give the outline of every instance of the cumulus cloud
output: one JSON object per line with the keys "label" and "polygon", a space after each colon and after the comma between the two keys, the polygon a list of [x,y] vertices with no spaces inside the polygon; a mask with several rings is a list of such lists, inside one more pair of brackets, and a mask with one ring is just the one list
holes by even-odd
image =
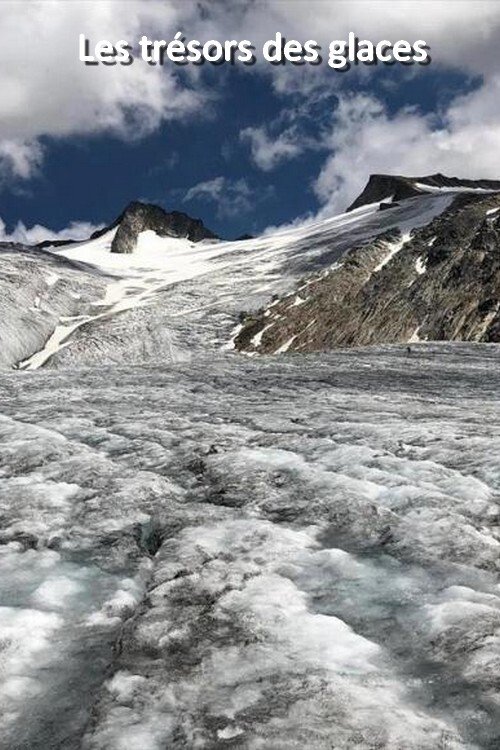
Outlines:
{"label": "cumulus cloud", "polygon": [[492,53],[500,41],[500,4],[495,0],[477,0],[472,3],[449,0],[428,0],[423,13],[421,0],[400,0],[396,3],[372,2],[367,14],[366,3],[353,0],[326,3],[320,0],[282,4],[239,3],[235,12],[228,7],[215,6],[211,15],[212,30],[236,35],[244,28],[258,46],[278,30],[289,39],[315,38],[326,49],[332,38],[344,39],[350,30],[372,41],[422,38],[431,46],[432,70],[455,69],[473,77],[479,76],[483,79],[472,93],[456,98],[445,111],[429,114],[405,108],[390,113],[382,101],[348,90],[361,84],[368,91],[370,78],[376,71],[364,68],[357,73],[339,74],[324,65],[315,68],[259,65],[255,68],[271,78],[279,95],[292,95],[309,104],[318,91],[336,91],[340,101],[332,122],[323,129],[313,146],[306,141],[312,124],[303,121],[296,127],[275,128],[270,125],[246,128],[240,136],[249,145],[252,159],[264,172],[312,147],[326,149],[325,162],[314,184],[314,189],[322,205],[321,213],[330,215],[343,210],[362,189],[370,173],[387,172],[417,175],[439,171],[457,176],[500,178],[500,58]]}
{"label": "cumulus cloud", "polygon": [[[370,172],[397,172],[416,175],[438,171],[470,177],[500,177],[500,58],[492,54],[500,40],[500,4],[495,0],[481,0],[471,3],[448,0],[431,0],[425,3],[425,13],[421,0],[401,0],[396,3],[370,2],[370,13],[366,13],[366,3],[354,0],[325,3],[319,0],[308,2],[257,4],[242,3],[238,5],[240,27],[250,29],[257,44],[279,30],[289,39],[315,38],[326,49],[332,38],[345,39],[349,31],[355,31],[359,37],[373,40],[424,39],[431,47],[433,69],[456,69],[468,75],[482,77],[482,82],[473,93],[459,97],[443,112],[431,115],[403,108],[391,115],[382,103],[371,97],[348,92],[350,86],[366,85],[374,71],[362,68],[359,73],[339,74],[324,65],[313,69],[284,66],[261,66],[261,71],[271,76],[276,90],[281,94],[294,93],[308,99],[313,91],[326,87],[339,93],[340,103],[329,134],[322,136],[321,146],[330,152],[313,187],[323,206],[322,213],[330,214],[344,209],[361,190]],[[257,165],[268,171],[279,162],[292,157],[305,148],[295,133],[292,139],[287,131],[277,135],[264,126],[243,130],[242,138],[250,144],[252,158]],[[234,30],[234,16],[218,8],[218,22],[222,28]]]}
{"label": "cumulus cloud", "polygon": [[280,163],[289,159],[293,158],[301,153],[304,148],[294,131],[290,130],[285,130],[274,138],[269,135],[264,127],[247,127],[240,132],[240,139],[250,145],[251,156],[256,165],[264,171],[270,171]]}
{"label": "cumulus cloud", "polygon": [[198,183],[189,189],[184,196],[184,202],[189,202],[195,200],[202,200],[216,205],[217,214],[220,218],[233,216],[240,214],[248,213],[257,202],[262,199],[262,193],[259,197],[256,191],[252,190],[245,179],[231,180],[221,175],[212,179]]}
{"label": "cumulus cloud", "polygon": [[184,198],[185,202],[199,198],[207,198],[211,200],[215,200],[219,199],[226,184],[226,179],[221,176],[209,180],[200,182],[195,185],[188,190]]}
{"label": "cumulus cloud", "polygon": [[23,179],[27,179],[35,174],[39,169],[41,165],[43,157],[43,151],[41,145],[35,140],[29,141],[25,141],[14,139],[8,139],[4,140],[0,140],[0,175],[4,177],[9,177],[13,175]]}
{"label": "cumulus cloud", "polygon": [[263,125],[247,127],[240,131],[240,141],[249,145],[251,159],[257,167],[266,172],[270,171],[285,161],[291,160],[311,150],[317,151],[325,148],[328,132],[337,98],[329,87],[316,89],[292,97],[292,103],[282,107],[277,117]]}
{"label": "cumulus cloud", "polygon": [[92,233],[98,229],[102,228],[102,225],[96,226],[88,222],[73,222],[67,227],[59,231],[55,231],[38,224],[28,228],[20,221],[11,232],[7,231],[4,221],[0,218],[0,242],[13,242],[28,245],[33,245],[48,240],[52,241],[59,240],[83,240],[89,238]]}
{"label": "cumulus cloud", "polygon": [[112,0],[65,2],[46,2],[42,0],[30,0],[21,3],[3,0],[0,33],[0,89],[2,93],[0,105],[0,163],[20,178],[28,178],[39,168],[42,156],[39,139],[44,136],[59,137],[107,132],[126,138],[136,138],[155,129],[162,121],[187,117],[199,108],[204,100],[203,91],[191,80],[180,81],[177,74],[166,68],[148,66],[137,62],[128,66],[85,66],[78,60],[78,41],[80,33],[84,33],[94,43],[102,39],[135,41],[144,33],[153,32],[161,38],[175,33],[195,10],[195,6],[154,0],[146,3],[135,0],[118,4]]}
{"label": "cumulus cloud", "polygon": [[[212,26],[228,33],[245,30],[258,45],[280,30],[287,39],[316,39],[324,50],[333,39],[345,39],[351,30],[360,37],[377,41],[387,38],[393,41],[400,39],[414,41],[416,34],[429,43],[434,52],[433,65],[451,66],[479,74],[488,73],[492,65],[500,69],[500,60],[495,61],[491,52],[497,42],[500,28],[500,8],[497,0],[476,0],[472,2],[457,0],[427,0],[423,6],[422,0],[400,0],[392,4],[384,0],[371,0],[369,13],[365,0],[338,0],[328,3],[323,0],[308,0],[304,2],[278,3],[243,2],[230,4],[216,4],[211,12]],[[282,83],[282,76],[302,80],[305,85],[310,85],[305,76],[299,76],[293,66],[266,66],[267,71]],[[325,67],[309,69],[314,77],[322,71],[328,78],[331,86],[345,77]]]}

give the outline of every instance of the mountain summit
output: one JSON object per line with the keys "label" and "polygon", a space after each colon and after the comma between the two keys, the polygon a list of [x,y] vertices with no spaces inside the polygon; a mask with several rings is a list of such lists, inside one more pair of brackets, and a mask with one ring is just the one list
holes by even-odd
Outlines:
{"label": "mountain summit", "polygon": [[[113,239],[111,251],[115,253],[132,253],[135,248],[139,234],[144,231],[151,230],[161,237],[167,237],[186,238],[193,242],[198,242],[204,239],[220,239],[217,235],[205,226],[202,220],[193,218],[182,212],[176,211],[168,212],[156,205],[139,201],[132,201],[118,217],[110,224],[97,230],[88,239],[95,240],[105,235],[111,230],[117,230]],[[39,248],[47,249],[75,244],[80,240],[44,240],[35,246]]]}
{"label": "mountain summit", "polygon": [[153,231],[160,237],[171,237],[186,238],[193,242],[197,242],[206,239],[218,239],[217,235],[205,227],[201,219],[194,219],[184,213],[176,211],[168,212],[156,205],[134,201],[128,205],[117,221],[118,228],[112,243],[111,252],[118,253],[132,253],[136,245],[138,236],[142,232],[148,230]]}
{"label": "mountain summit", "polygon": [[43,250],[1,247],[5,278],[0,281],[0,297],[4,323],[0,335],[0,364],[28,369],[66,364],[85,367],[93,362],[144,361],[153,356],[168,360],[204,352],[207,346],[234,348],[251,353],[280,353],[290,350],[309,352],[340,347],[424,341],[500,341],[500,181],[459,179],[438,174],[419,178],[374,174],[353,206],[360,210],[237,242],[218,241],[200,220],[144,203],[132,202],[111,226],[97,233],[90,241]]}
{"label": "mountain summit", "polygon": [[448,177],[440,173],[421,177],[408,177],[400,175],[378,174],[372,174],[362,192],[347,209],[348,212],[365,205],[377,202],[388,201],[396,202],[420,195],[427,192],[452,191],[458,192],[474,190],[480,192],[500,190],[500,181],[494,180],[476,180]]}

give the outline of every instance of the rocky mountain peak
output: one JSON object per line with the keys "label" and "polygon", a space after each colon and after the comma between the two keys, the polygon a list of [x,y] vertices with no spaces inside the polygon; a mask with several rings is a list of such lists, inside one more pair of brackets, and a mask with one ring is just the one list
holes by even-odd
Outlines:
{"label": "rocky mountain peak", "polygon": [[[110,224],[98,229],[90,235],[89,240],[97,239],[113,229],[118,228],[112,243],[111,251],[115,253],[132,253],[136,245],[138,235],[144,230],[152,230],[161,237],[169,236],[189,239],[191,241],[196,242],[206,239],[221,239],[206,227],[201,219],[193,218],[182,212],[176,211],[168,212],[156,205],[133,200],[118,217]],[[36,244],[37,248],[44,249],[65,246],[76,244],[82,241],[75,239],[46,240]]]}
{"label": "rocky mountain peak", "polygon": [[477,180],[449,177],[441,173],[434,174],[418,177],[409,177],[401,175],[379,174],[372,174],[362,192],[347,209],[348,212],[367,204],[390,200],[396,202],[420,195],[426,192],[433,192],[440,189],[472,191],[500,191],[500,180],[487,180],[481,179]]}
{"label": "rocky mountain peak", "polygon": [[348,212],[367,204],[378,202],[391,198],[395,201],[401,200],[418,195],[421,191],[414,186],[414,180],[403,176],[382,174],[371,174],[363,191],[347,209]]}
{"label": "rocky mountain peak", "polygon": [[145,230],[152,230],[159,236],[164,237],[169,236],[186,238],[193,242],[197,242],[204,239],[218,239],[217,235],[204,226],[202,220],[193,218],[182,212],[175,211],[169,212],[156,205],[134,201],[129,204],[118,220],[118,228],[112,243],[111,252],[118,253],[132,253],[136,245],[138,235]]}

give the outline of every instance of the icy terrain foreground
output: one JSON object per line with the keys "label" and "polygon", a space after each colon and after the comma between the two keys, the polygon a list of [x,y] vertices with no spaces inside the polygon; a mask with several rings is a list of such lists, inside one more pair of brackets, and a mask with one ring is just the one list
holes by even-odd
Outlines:
{"label": "icy terrain foreground", "polygon": [[437,750],[497,748],[500,742],[498,687],[500,617],[498,515],[500,428],[500,350],[493,345],[423,344],[410,356],[399,346],[328,354],[251,359],[229,354],[211,355],[184,363],[11,373],[0,376],[1,508],[0,641],[1,645],[0,746],[10,750],[163,750],[170,748]]}

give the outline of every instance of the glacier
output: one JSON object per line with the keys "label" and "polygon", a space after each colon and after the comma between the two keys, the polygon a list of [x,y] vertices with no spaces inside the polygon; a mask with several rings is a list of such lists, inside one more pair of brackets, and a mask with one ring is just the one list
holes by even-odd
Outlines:
{"label": "glacier", "polygon": [[240,314],[267,305],[309,272],[331,272],[348,248],[396,227],[403,235],[443,212],[453,198],[443,192],[410,198],[386,212],[373,203],[345,215],[234,243],[165,238],[143,231],[134,254],[111,254],[112,231],[95,240],[42,251],[2,247],[4,269],[2,305],[0,396],[0,746],[13,750],[291,749],[492,750],[500,743],[498,680],[500,661],[499,517],[500,351],[497,345],[419,342],[410,353],[400,344],[314,354],[244,355],[231,349]]}

